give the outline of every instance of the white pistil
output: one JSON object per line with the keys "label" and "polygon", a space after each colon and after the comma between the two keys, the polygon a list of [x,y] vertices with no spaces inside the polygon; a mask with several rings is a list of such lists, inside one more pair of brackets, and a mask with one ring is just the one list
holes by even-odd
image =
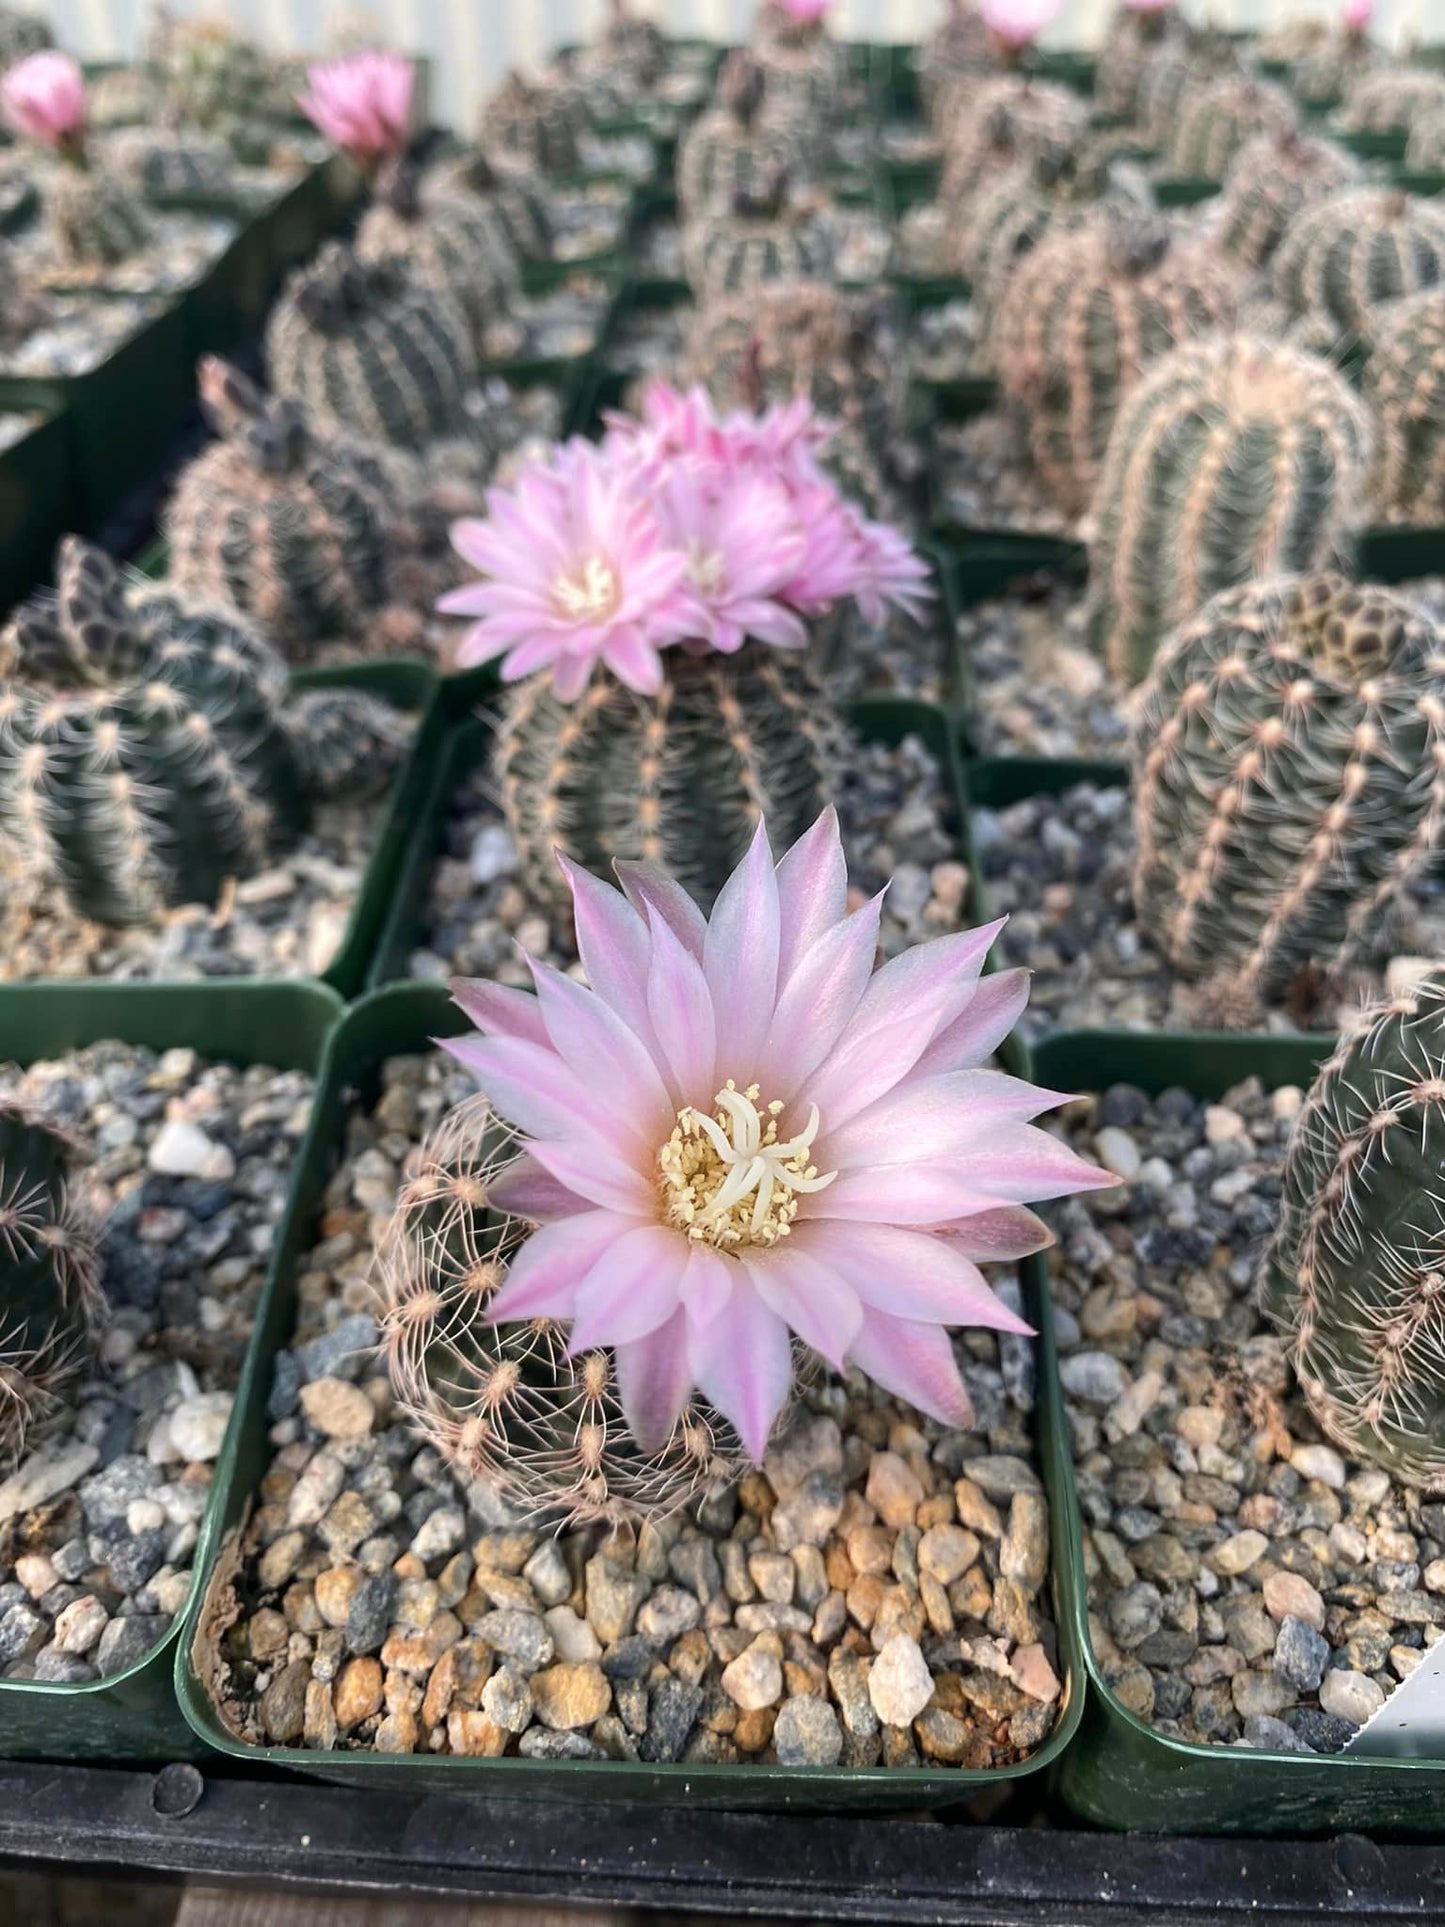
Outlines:
{"label": "white pistil", "polygon": [[821,1191],[835,1180],[837,1172],[820,1172],[809,1155],[821,1125],[818,1108],[811,1105],[806,1127],[788,1140],[778,1140],[778,1119],[785,1106],[776,1100],[760,1107],[758,1085],[739,1092],[731,1079],[716,1095],[717,1112],[711,1118],[690,1106],[679,1112],[674,1132],[659,1153],[660,1194],[666,1220],[695,1240],[722,1249],[773,1244],[789,1234],[802,1195]]}
{"label": "white pistil", "polygon": [[616,572],[602,555],[592,554],[581,566],[570,573],[563,572],[555,578],[552,588],[553,600],[561,614],[573,621],[601,620],[614,614],[620,600]]}

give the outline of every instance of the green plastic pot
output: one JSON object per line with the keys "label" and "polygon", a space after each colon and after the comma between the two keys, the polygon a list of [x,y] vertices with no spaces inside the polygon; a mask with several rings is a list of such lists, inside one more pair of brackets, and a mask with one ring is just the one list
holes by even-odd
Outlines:
{"label": "green plastic pot", "polygon": [[[181,1046],[239,1065],[262,1063],[281,1069],[320,1071],[327,1039],[343,1008],[335,993],[316,984],[215,981],[153,985],[94,983],[7,987],[0,991],[0,1060],[27,1064],[112,1037],[159,1050]],[[0,1680],[0,1747],[8,1759],[98,1760],[118,1764],[204,1757],[206,1747],[181,1717],[173,1697],[170,1650],[180,1636],[180,1617],[147,1657],[111,1679],[77,1684]],[[243,1413],[253,1405],[261,1318],[273,1288],[267,1283],[237,1389],[234,1410],[200,1528],[193,1568],[198,1574],[207,1562],[219,1532],[221,1505]]]}
{"label": "green plastic pot", "polygon": [[0,609],[21,600],[46,576],[57,541],[75,524],[71,433],[63,416],[38,416],[24,434],[0,453]]}
{"label": "green plastic pot", "polygon": [[[1126,1710],[1105,1682],[1089,1641],[1081,1519],[1048,1297],[1048,1260],[1040,1255],[1024,1265],[1028,1296],[1045,1307],[1040,1326],[1040,1376],[1050,1488],[1064,1495],[1060,1523],[1068,1547],[1060,1563],[1072,1639],[1083,1653],[1088,1685],[1079,1735],[1054,1770],[1053,1785],[1073,1811],[1093,1824],[1120,1830],[1166,1834],[1306,1835],[1364,1831],[1439,1839],[1445,1832],[1445,1761],[1383,1761],[1198,1745],[1167,1738]],[[1206,1034],[1141,1035],[1100,1031],[1056,1034],[1032,1050],[1034,1075],[1052,1089],[1097,1093],[1123,1081],[1155,1094],[1172,1085],[1212,1100],[1252,1075],[1272,1088],[1286,1083],[1307,1087],[1334,1040]]]}
{"label": "green plastic pot", "polygon": [[[434,1040],[469,1027],[443,991],[436,986],[393,986],[355,1004],[332,1037],[291,1204],[278,1242],[277,1263],[258,1322],[254,1373],[249,1375],[234,1448],[224,1457],[216,1479],[219,1530],[207,1535],[203,1582],[194,1595],[175,1660],[175,1694],[199,1743],[246,1766],[282,1769],[341,1784],[533,1800],[572,1805],[603,1801],[750,1810],[954,1810],[988,1816],[1017,1786],[1055,1763],[1073,1736],[1080,1710],[1076,1622],[1060,1613],[1060,1666],[1065,1691],[1054,1731],[1031,1759],[1012,1768],[973,1772],[950,1768],[810,1770],[770,1766],[699,1766],[393,1755],[246,1746],[223,1726],[197,1673],[194,1649],[208,1585],[226,1537],[237,1530],[270,1458],[266,1405],[271,1359],[293,1334],[298,1266],[313,1241],[327,1179],[336,1164],[350,1092],[375,1093],[380,1064],[393,1054],[425,1052]],[[1060,1506],[1049,1483],[1052,1543],[1056,1557],[1066,1545]]]}

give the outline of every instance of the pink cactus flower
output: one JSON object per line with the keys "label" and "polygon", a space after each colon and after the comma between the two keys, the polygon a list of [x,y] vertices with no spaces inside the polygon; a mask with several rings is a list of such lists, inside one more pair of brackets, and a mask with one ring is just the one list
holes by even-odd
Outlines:
{"label": "pink cactus flower", "polygon": [[1059,11],[1061,0],[980,0],[980,14],[985,24],[1002,46],[1010,52],[1018,52],[1031,45],[1046,26],[1050,24]]}
{"label": "pink cactus flower", "polygon": [[1346,0],[1343,15],[1344,23],[1347,31],[1353,34],[1363,34],[1371,23],[1374,9],[1373,0]]}
{"label": "pink cactus flower", "polygon": [[783,593],[805,558],[805,537],[792,516],[787,492],[779,483],[747,470],[681,459],[671,464],[660,482],[657,506],[666,541],[688,557],[684,593],[689,603],[690,640],[703,642],[722,653],[736,653],[750,636],[777,647],[802,649],[808,633],[799,615],[783,604]]}
{"label": "pink cactus flower", "polygon": [[820,24],[828,12],[833,0],[775,0],[778,10],[793,24],[806,26]]}
{"label": "pink cactus flower", "polygon": [[369,170],[404,150],[409,134],[415,74],[412,62],[394,51],[365,51],[310,66],[307,89],[296,96],[297,103],[325,137],[349,154],[359,167]]}
{"label": "pink cactus flower", "polygon": [[52,49],[29,55],[9,68],[0,83],[0,101],[6,122],[14,131],[41,145],[76,156],[82,151],[87,115],[87,98],[80,67],[70,56]]}
{"label": "pink cactus flower", "polygon": [[852,1363],[888,1390],[946,1424],[969,1424],[972,1410],[946,1328],[1030,1329],[988,1288],[978,1262],[1017,1259],[1051,1241],[1029,1204],[1116,1183],[1032,1122],[1065,1099],[984,1066],[1019,1017],[1028,997],[1025,971],[980,975],[1000,923],[935,940],[874,969],[882,895],[848,914],[846,865],[835,814],[828,810],[775,866],[763,825],[707,920],[678,884],[652,865],[619,864],[622,892],[564,860],[588,987],[533,960],[536,997],[483,980],[456,983],[453,994],[482,1032],[447,1045],[522,1138],[524,1153],[491,1189],[494,1204],[536,1224],[488,1314],[499,1324],[545,1316],[570,1323],[569,1350],[613,1347],[626,1419],[644,1450],[664,1443],[694,1386],[730,1421],[756,1462],[791,1389],[794,1335],[840,1371]]}

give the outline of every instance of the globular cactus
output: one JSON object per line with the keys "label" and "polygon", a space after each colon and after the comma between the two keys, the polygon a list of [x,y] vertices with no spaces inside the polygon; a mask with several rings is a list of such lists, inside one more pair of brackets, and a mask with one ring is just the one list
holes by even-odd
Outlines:
{"label": "globular cactus", "polygon": [[1306,204],[1289,224],[1275,254],[1271,269],[1274,292],[1294,316],[1324,318],[1336,328],[1342,348],[1369,336],[1372,313],[1379,305],[1445,282],[1445,212],[1431,200],[1388,188],[1363,187],[1346,190]]}
{"label": "globular cactus", "polygon": [[760,194],[777,172],[785,171],[794,179],[799,179],[806,159],[802,145],[788,128],[768,123],[760,114],[767,86],[762,69],[750,55],[737,50],[725,62],[718,82],[718,104],[700,117],[679,143],[676,173],[679,206],[685,225],[706,213],[731,208],[738,193]]}
{"label": "globular cactus", "polygon": [[1242,77],[1244,70],[1237,46],[1223,33],[1209,31],[1182,38],[1167,40],[1147,66],[1139,84],[1137,117],[1145,142],[1160,154],[1167,153],[1185,103],[1220,79]]}
{"label": "globular cactus", "polygon": [[514,256],[524,263],[551,261],[555,245],[555,222],[549,198],[530,171],[501,156],[492,157],[480,148],[472,148],[436,169],[435,177],[443,190],[475,196],[493,213]]}
{"label": "globular cactus", "polygon": [[224,134],[237,124],[263,117],[272,104],[271,67],[260,47],[230,30],[222,19],[181,19],[167,13],[161,17],[150,54],[152,64],[160,74],[171,115],[183,123]]}
{"label": "globular cactus", "polygon": [[1445,1145],[1445,981],[1436,976],[1378,1006],[1345,1038],[1318,1074],[1294,1128],[1285,1161],[1279,1225],[1259,1277],[1261,1304],[1284,1338],[1290,1362],[1317,1423],[1352,1459],[1380,1467],[1405,1484],[1435,1495],[1445,1489],[1445,1201],[1439,1184]]}
{"label": "globular cactus", "polygon": [[1250,75],[1224,75],[1183,96],[1164,152],[1166,169],[1171,175],[1221,181],[1234,157],[1251,141],[1261,136],[1280,137],[1298,126],[1297,109],[1283,88]]}
{"label": "globular cactus", "polygon": [[1177,350],[1158,363],[1126,401],[1112,434],[1094,499],[1087,615],[1090,637],[1120,683],[1133,684],[1145,677],[1161,640],[1214,594],[1260,576],[1328,567],[1350,551],[1363,518],[1374,445],[1369,413],[1342,376],[1320,359],[1251,335],[1212,337]]}
{"label": "globular cactus", "polygon": [[484,104],[478,138],[484,149],[498,149],[516,156],[542,175],[579,172],[583,164],[581,143],[589,118],[579,91],[554,77],[533,83],[513,71]]}
{"label": "globular cactus", "polygon": [[163,90],[155,73],[148,67],[117,67],[93,77],[88,84],[89,126],[95,131],[138,127],[159,128],[165,119],[166,105]]}
{"label": "globular cactus", "polygon": [[713,1487],[733,1481],[743,1469],[743,1454],[731,1428],[698,1399],[689,1402],[662,1449],[647,1453],[633,1441],[618,1398],[615,1361],[605,1349],[568,1357],[568,1327],[546,1319],[492,1326],[486,1313],[530,1227],[489,1204],[489,1188],[517,1154],[514,1135],[479,1094],[453,1111],[425,1143],[378,1248],[382,1340],[395,1397],[414,1425],[465,1481],[481,1481],[523,1519],[613,1523],[668,1514]]}
{"label": "globular cactus", "polygon": [[85,1367],[104,1306],[100,1277],[100,1228],[83,1195],[72,1182],[73,1144],[65,1135],[15,1103],[0,1102],[0,1478],[8,1474],[23,1456],[31,1429],[49,1416]]}
{"label": "globular cactus", "polygon": [[149,247],[154,237],[149,219],[135,190],[125,181],[99,167],[64,164],[47,177],[43,190],[43,205],[59,255],[69,262],[88,269],[113,267]]}
{"label": "globular cactus", "polygon": [[226,203],[240,201],[233,154],[225,143],[211,136],[183,130],[136,126],[121,129],[104,142],[103,159],[150,204],[158,206],[204,202]]}
{"label": "globular cactus", "polygon": [[959,79],[990,74],[996,70],[997,57],[989,31],[973,0],[948,0],[943,19],[919,47],[916,65],[919,94],[925,118],[936,125],[939,108],[951,85]]}
{"label": "globular cactus", "polygon": [[570,897],[554,857],[557,848],[597,873],[607,873],[617,858],[657,860],[707,908],[745,850],[761,815],[781,846],[811,824],[833,794],[841,727],[817,678],[803,658],[750,640],[735,655],[666,653],[662,690],[654,697],[639,696],[605,673],[597,673],[577,703],[563,704],[542,676],[523,681],[510,693],[498,730],[495,755],[497,781],[529,894],[564,911]]}
{"label": "globular cactus", "polygon": [[316,436],[296,402],[266,396],[235,369],[210,357],[201,364],[198,383],[203,410],[220,439],[184,469],[165,515],[170,580],[182,590],[234,608],[258,622],[286,654],[301,659],[322,638],[357,634],[389,601],[389,563],[405,508],[381,451],[369,444]]}
{"label": "globular cactus", "polygon": [[329,243],[288,281],[267,325],[265,346],[272,390],[296,400],[319,429],[339,429],[412,451],[467,434],[466,397],[480,379],[471,330],[460,304],[439,290],[420,286],[411,276],[404,260],[393,256],[364,262],[341,243]]}
{"label": "globular cactus", "polygon": [[1264,579],[1224,593],[1206,605],[1160,653],[1134,719],[1136,858],[1134,895],[1141,926],[1180,974],[1201,986],[1197,1011],[1208,1023],[1231,1011],[1247,1022],[1300,986],[1349,962],[1378,934],[1379,921],[1428,863],[1445,833],[1445,641],[1436,624],[1390,591],[1322,574]]}
{"label": "globular cactus", "polygon": [[[310,727],[305,700],[293,699],[281,658],[237,617],[207,611],[145,584],[128,585],[104,553],[70,536],[60,547],[54,596],[37,596],[16,611],[0,636],[0,834],[13,903],[57,887],[79,915],[107,924],[147,921],[172,904],[214,902],[227,880],[253,871],[265,858],[271,838],[292,831],[304,821],[308,782],[304,764]],[[355,757],[350,774],[353,795],[385,782],[403,743],[398,722],[370,697],[347,691],[355,710]],[[332,794],[344,786],[333,767]]]}
{"label": "globular cactus", "polygon": [[1420,110],[1412,119],[1405,156],[1405,166],[1408,171],[1419,174],[1445,174],[1445,101],[1440,105]]}
{"label": "globular cactus", "polygon": [[1325,34],[1312,46],[1302,51],[1292,66],[1288,83],[1296,99],[1305,106],[1316,108],[1330,107],[1340,101],[1361,78],[1376,68],[1379,58],[1366,33],[1348,29],[1340,32]]}
{"label": "globular cactus", "polygon": [[1007,74],[967,86],[956,102],[950,102],[943,128],[944,162],[938,200],[953,213],[962,210],[987,182],[1034,158],[1046,145],[1075,143],[1085,136],[1088,114],[1080,96],[1062,87]]}
{"label": "globular cactus", "polygon": [[357,230],[356,253],[362,261],[403,259],[416,285],[462,307],[480,354],[487,330],[512,307],[520,292],[520,268],[498,216],[478,197],[425,187],[416,164],[403,158],[387,167],[377,184],[375,195]]}
{"label": "globular cactus", "polygon": [[756,192],[739,189],[727,211],[705,211],[684,230],[683,251],[686,273],[695,297],[703,302],[785,281],[831,279],[836,267],[838,240],[830,203],[817,196],[793,194],[787,174],[776,169]]}
{"label": "globular cactus", "polygon": [[1101,214],[1072,230],[1065,225],[1045,237],[1014,271],[998,300],[989,347],[1003,389],[1018,411],[1035,470],[1049,493],[1067,513],[1080,514],[1089,506],[1119,412],[1150,366],[1191,339],[1234,324],[1238,290],[1238,274],[1208,243],[1175,241],[1162,217]]}
{"label": "globular cactus", "polygon": [[1106,120],[1129,123],[1140,115],[1142,89],[1150,68],[1165,50],[1187,54],[1191,31],[1173,6],[1155,10],[1115,9],[1098,54],[1094,79],[1093,99],[1096,112]]}
{"label": "globular cactus", "polygon": [[1378,310],[1364,377],[1364,394],[1376,417],[1380,441],[1374,488],[1374,511],[1386,523],[1438,526],[1445,523],[1445,288],[1438,288]]}
{"label": "globular cactus", "polygon": [[766,82],[765,111],[769,118],[792,127],[815,146],[842,121],[851,95],[847,50],[828,35],[821,20],[798,19],[787,8],[763,4],[756,15],[752,51],[764,69]]}
{"label": "globular cactus", "polygon": [[1420,68],[1388,67],[1362,75],[1349,90],[1335,122],[1340,131],[1355,134],[1407,134],[1419,114],[1436,112],[1445,106],[1445,74]]}
{"label": "globular cactus", "polygon": [[1306,205],[1356,183],[1362,173],[1358,162],[1334,142],[1309,138],[1293,127],[1280,134],[1264,134],[1244,146],[1231,163],[1217,210],[1214,232],[1222,249],[1246,267],[1255,271],[1268,264],[1291,222]]}

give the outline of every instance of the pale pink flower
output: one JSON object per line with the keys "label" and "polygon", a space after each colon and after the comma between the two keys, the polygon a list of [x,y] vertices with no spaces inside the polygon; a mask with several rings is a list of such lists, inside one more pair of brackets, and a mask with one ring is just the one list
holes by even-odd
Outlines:
{"label": "pale pink flower", "polygon": [[395,51],[366,51],[311,65],[307,72],[308,87],[296,96],[297,103],[326,138],[349,154],[361,167],[369,169],[403,151],[409,135],[415,70],[411,61]]}
{"label": "pale pink flower", "polygon": [[812,25],[820,23],[828,12],[833,0],[773,0],[778,9],[789,21],[799,25]]}
{"label": "pale pink flower", "polygon": [[18,134],[57,151],[80,151],[87,119],[87,98],[80,67],[69,55],[51,49],[29,55],[6,70],[0,86],[0,101],[6,121]]}
{"label": "pale pink flower", "polygon": [[457,655],[463,667],[503,657],[502,677],[509,682],[545,668],[562,700],[575,701],[599,663],[638,693],[655,694],[662,681],[658,651],[680,639],[681,589],[687,570],[686,556],[663,545],[656,517],[643,497],[588,443],[576,442],[556,451],[550,461],[526,468],[511,490],[489,490],[487,520],[460,520],[452,529],[453,546],[485,579],[449,593],[437,605],[443,613],[478,617]]}
{"label": "pale pink flower", "polygon": [[637,417],[615,412],[605,416],[608,432],[603,444],[604,451],[620,459],[632,460],[649,469],[678,457],[718,458],[723,454],[719,421],[709,396],[700,385],[683,392],[655,377],[644,386]]}
{"label": "pale pink flower", "polygon": [[1061,0],[980,0],[979,10],[984,23],[1002,45],[1011,51],[1018,51],[1032,44],[1042,30],[1049,25],[1059,11]]}
{"label": "pale pink flower", "polygon": [[805,538],[793,516],[788,493],[780,483],[748,469],[694,458],[674,460],[660,480],[655,502],[666,542],[686,556],[687,640],[704,642],[722,653],[736,653],[749,637],[780,647],[801,648],[807,644],[807,629],[798,614],[784,605],[783,594],[805,557]]}
{"label": "pale pink flower", "polygon": [[934,595],[928,566],[894,527],[865,519],[855,510],[851,510],[855,531],[858,576],[853,594],[866,621],[881,627],[892,607],[917,620],[921,620]]}
{"label": "pale pink flower", "polygon": [[694,1386],[731,1422],[756,1462],[791,1391],[794,1335],[839,1370],[854,1364],[885,1389],[946,1424],[967,1425],[972,1414],[947,1327],[1029,1328],[990,1291],[978,1262],[1016,1260],[1050,1241],[1029,1204],[1115,1183],[1031,1121],[1064,1100],[985,1066],[1027,1002],[1026,972],[980,975],[999,924],[935,940],[874,969],[882,896],[848,914],[846,865],[835,814],[829,810],[775,866],[762,825],[707,920],[681,887],[653,865],[619,864],[622,892],[564,860],[588,987],[533,961],[536,997],[483,980],[454,985],[457,1001],[484,1033],[447,1045],[523,1139],[525,1153],[491,1189],[492,1203],[536,1225],[489,1310],[498,1324],[544,1317],[568,1321],[571,1352],[611,1346],[626,1419],[644,1450],[664,1443]]}
{"label": "pale pink flower", "polygon": [[1351,33],[1363,33],[1371,23],[1374,9],[1373,0],[1345,0],[1343,15],[1345,27]]}

